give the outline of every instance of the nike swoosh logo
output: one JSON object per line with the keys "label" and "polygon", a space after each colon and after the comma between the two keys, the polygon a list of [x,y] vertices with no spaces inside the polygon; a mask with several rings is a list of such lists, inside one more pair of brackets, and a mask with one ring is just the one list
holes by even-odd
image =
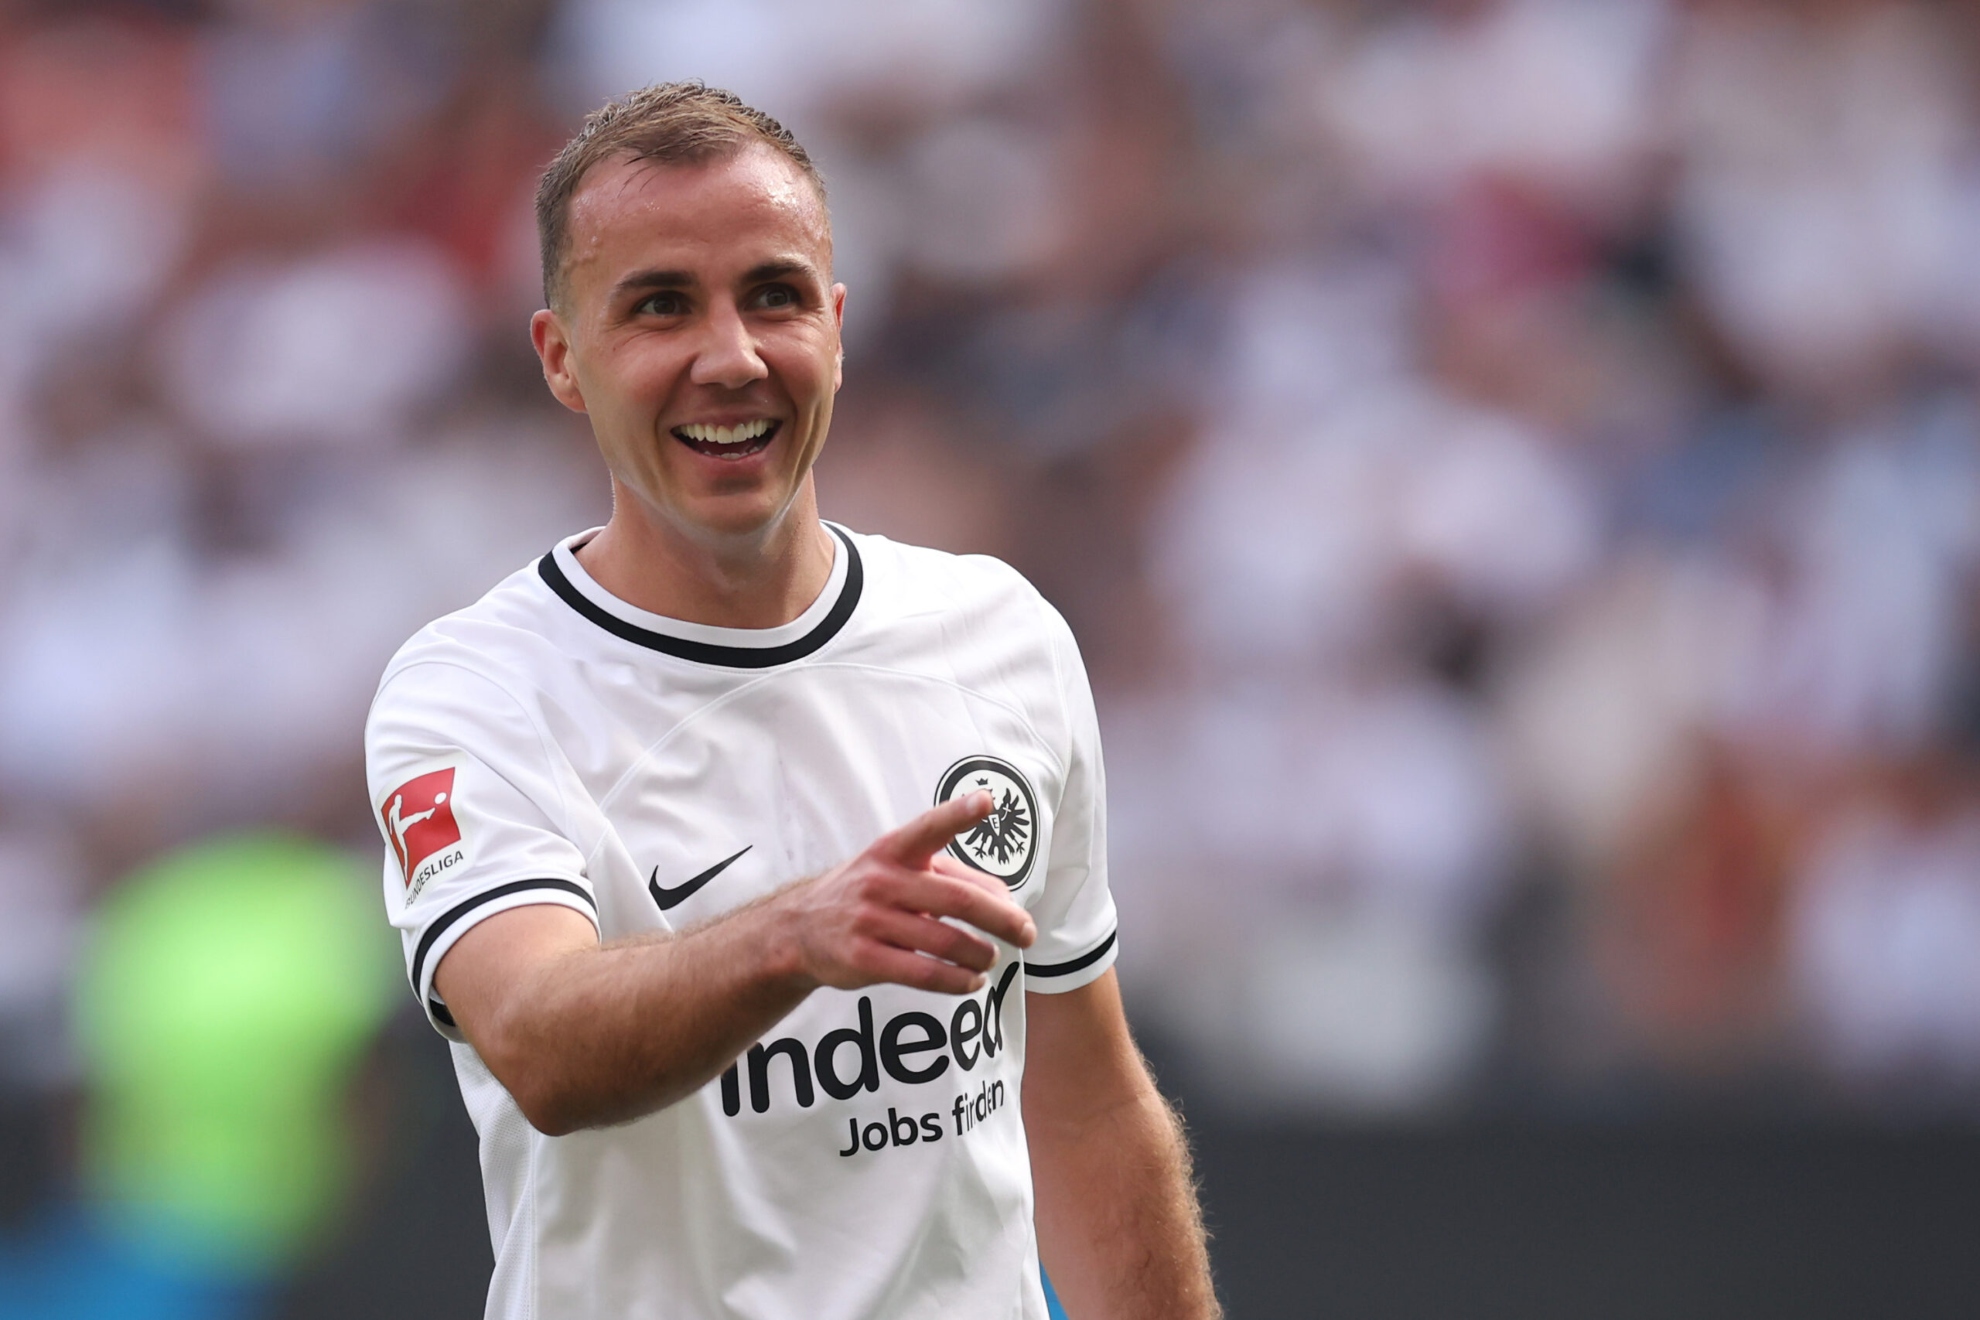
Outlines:
{"label": "nike swoosh logo", "polygon": [[659,909],[664,912],[670,910],[692,896],[753,847],[747,844],[743,849],[705,870],[679,886],[664,888],[658,884],[658,869],[657,864],[649,881],[649,890]]}

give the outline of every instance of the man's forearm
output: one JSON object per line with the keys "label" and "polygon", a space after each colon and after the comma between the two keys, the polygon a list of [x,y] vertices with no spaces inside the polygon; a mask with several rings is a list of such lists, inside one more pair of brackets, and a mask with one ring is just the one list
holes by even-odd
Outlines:
{"label": "man's forearm", "polygon": [[879,839],[852,860],[820,877],[797,882],[704,926],[673,937],[648,937],[599,946],[589,921],[566,908],[538,904],[496,914],[464,933],[435,970],[435,982],[468,1040],[536,1128],[552,1135],[636,1118],[694,1093],[820,985],[850,990],[883,981],[938,993],[972,993],[999,955],[991,936],[1025,948],[1035,937],[1035,924],[996,879],[938,855],[946,842],[993,810],[989,793],[978,792],[940,804]]}
{"label": "man's forearm", "polygon": [[1151,1085],[1106,1110],[1059,1119],[1027,1110],[1040,1254],[1072,1320],[1207,1320],[1220,1314],[1211,1285],[1206,1247],[1186,1141],[1178,1118]]}
{"label": "man's forearm", "polygon": [[629,1120],[682,1099],[712,1079],[752,1042],[798,1005],[814,986],[785,953],[775,909],[760,904],[697,930],[670,937],[648,937],[569,951],[531,968],[502,1002],[502,1010],[470,1038],[535,1127],[552,1135]]}

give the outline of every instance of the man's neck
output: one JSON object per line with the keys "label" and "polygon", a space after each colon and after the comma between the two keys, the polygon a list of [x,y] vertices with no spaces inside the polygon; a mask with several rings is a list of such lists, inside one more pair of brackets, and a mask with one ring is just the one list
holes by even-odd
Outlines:
{"label": "man's neck", "polygon": [[608,593],[642,610],[676,620],[729,628],[771,628],[793,621],[816,601],[831,575],[836,550],[817,515],[815,499],[808,485],[777,525],[756,536],[712,544],[690,536],[638,507],[629,493],[616,491],[613,517],[605,528],[575,553],[584,570]]}

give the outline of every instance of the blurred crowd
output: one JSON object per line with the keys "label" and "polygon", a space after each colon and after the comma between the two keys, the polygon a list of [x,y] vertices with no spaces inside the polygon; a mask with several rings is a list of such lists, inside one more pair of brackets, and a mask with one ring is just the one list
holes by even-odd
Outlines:
{"label": "blurred crowd", "polygon": [[214,833],[274,824],[374,857],[358,736],[375,677],[398,642],[608,509],[589,433],[544,392],[525,326],[541,295],[529,202],[537,173],[590,106],[648,81],[700,76],[784,118],[826,172],[847,299],[847,384],[819,480],[824,513],[859,529],[1009,559],[1066,612],[1088,655],[1107,739],[1125,982],[1142,1028],[1233,1108],[1308,1114],[1980,1111],[1980,115],[1980,10],[1944,0],[0,0],[0,547],[13,565],[0,593],[0,1093],[58,1092],[90,1081],[72,1013],[95,914],[135,868]]}

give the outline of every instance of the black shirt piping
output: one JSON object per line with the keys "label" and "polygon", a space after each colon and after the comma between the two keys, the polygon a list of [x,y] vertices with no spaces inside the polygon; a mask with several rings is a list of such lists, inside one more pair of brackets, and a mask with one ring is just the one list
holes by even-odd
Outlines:
{"label": "black shirt piping", "polygon": [[859,601],[863,587],[863,565],[850,537],[836,526],[825,524],[846,549],[847,570],[838,599],[824,619],[807,635],[789,643],[770,647],[734,647],[682,639],[643,628],[605,610],[577,589],[556,563],[554,551],[539,558],[537,571],[552,591],[581,616],[622,639],[668,655],[698,663],[738,668],[769,668],[803,659],[823,647],[846,625]]}
{"label": "black shirt piping", "polygon": [[449,910],[430,925],[417,944],[411,971],[411,981],[415,988],[419,987],[424,964],[434,943],[460,919],[482,905],[516,892],[547,889],[565,891],[578,896],[596,914],[596,904],[591,894],[575,881],[559,878],[532,878],[505,883],[470,897]]}
{"label": "black shirt piping", "polygon": [[1033,964],[1027,961],[1025,965],[1026,976],[1035,978],[1042,977],[1048,978],[1072,974],[1090,966],[1104,956],[1116,944],[1117,930],[1111,933],[1095,948],[1077,958],[1057,964]]}

